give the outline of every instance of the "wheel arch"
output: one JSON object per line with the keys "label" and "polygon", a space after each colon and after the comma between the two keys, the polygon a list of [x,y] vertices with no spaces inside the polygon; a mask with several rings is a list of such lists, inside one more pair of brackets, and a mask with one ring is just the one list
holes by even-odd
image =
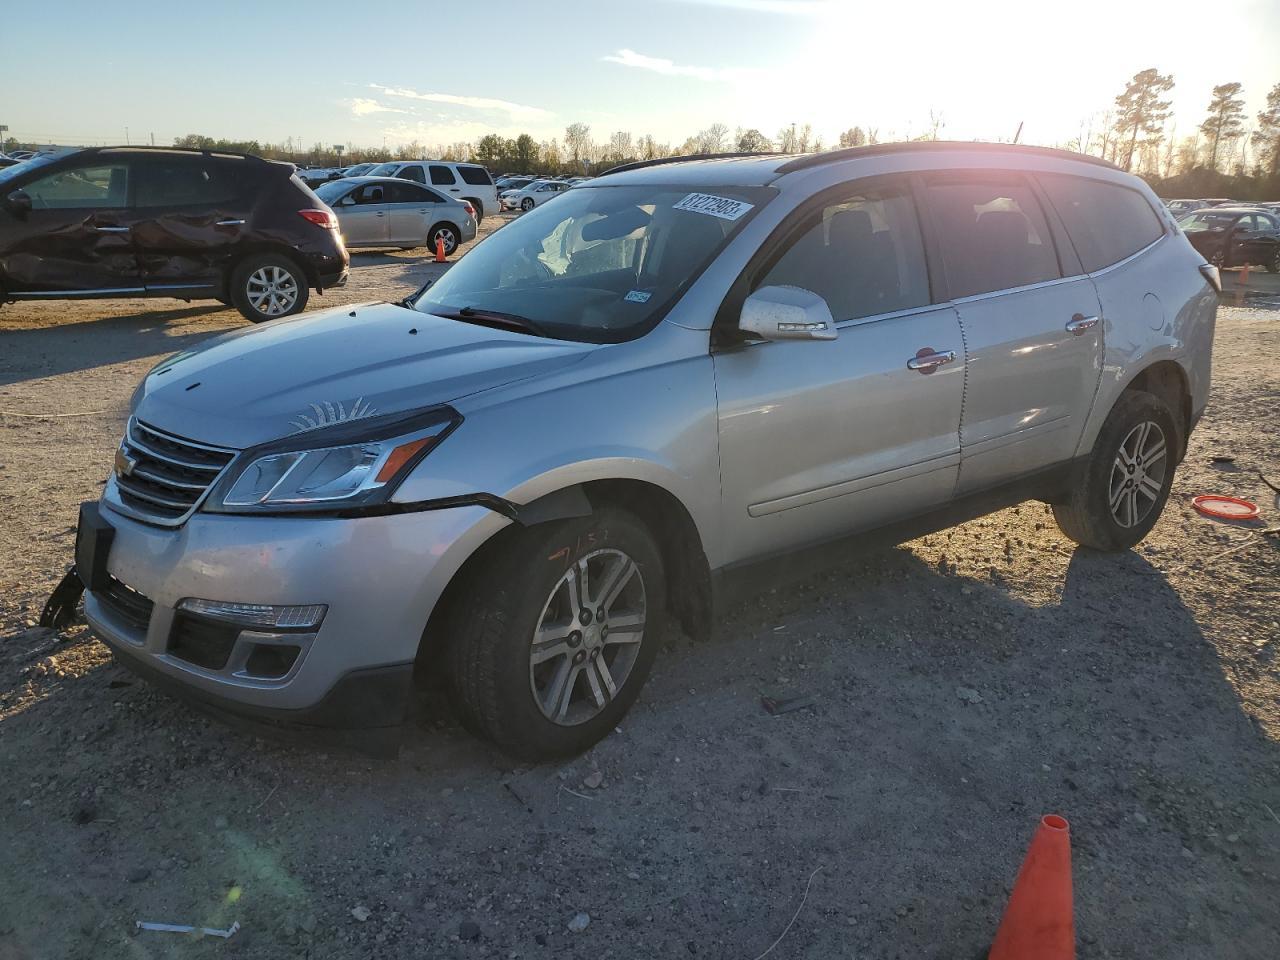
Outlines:
{"label": "wheel arch", "polygon": [[554,489],[518,507],[519,519],[502,527],[478,545],[456,569],[431,610],[418,646],[417,663],[423,666],[447,639],[446,624],[450,607],[454,604],[474,571],[489,564],[493,555],[530,526],[581,516],[608,504],[634,513],[651,532],[662,555],[672,612],[688,635],[701,638],[710,632],[712,607],[710,567],[697,526],[685,505],[672,492],[649,480],[621,479],[590,480]]}
{"label": "wheel arch", "polygon": [[234,253],[227,262],[222,277],[222,291],[229,295],[231,290],[231,280],[237,268],[249,257],[265,254],[276,254],[287,258],[302,270],[308,286],[313,289],[320,289],[318,273],[312,265],[292,247],[286,244],[267,241],[253,241],[237,247]]}
{"label": "wheel arch", "polygon": [[1117,396],[1117,400],[1127,392],[1140,391],[1150,393],[1164,400],[1173,412],[1181,432],[1177,459],[1179,463],[1185,455],[1191,429],[1192,405],[1189,376],[1181,364],[1171,359],[1162,359],[1145,367],[1132,377]]}

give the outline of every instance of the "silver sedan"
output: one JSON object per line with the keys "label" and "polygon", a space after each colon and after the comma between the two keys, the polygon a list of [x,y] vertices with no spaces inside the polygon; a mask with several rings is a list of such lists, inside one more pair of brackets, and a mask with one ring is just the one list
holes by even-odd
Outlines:
{"label": "silver sedan", "polygon": [[443,240],[445,253],[450,254],[462,243],[475,238],[477,229],[474,208],[467,202],[447,197],[427,187],[400,179],[383,177],[356,177],[330,181],[317,188],[316,193],[336,214],[347,248],[398,247],[409,249],[424,246],[434,252],[437,239]]}

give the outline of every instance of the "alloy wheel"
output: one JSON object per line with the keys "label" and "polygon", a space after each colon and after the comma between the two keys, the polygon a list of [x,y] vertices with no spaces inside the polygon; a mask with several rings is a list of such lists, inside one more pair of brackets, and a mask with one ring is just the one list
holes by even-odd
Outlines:
{"label": "alloy wheel", "polygon": [[1136,425],[1123,440],[1113,462],[1109,487],[1109,505],[1113,518],[1121,527],[1130,528],[1138,525],[1151,511],[1159,499],[1163,486],[1168,465],[1168,450],[1165,436],[1158,424],[1148,420]]}
{"label": "alloy wheel", "polygon": [[590,721],[608,706],[624,686],[638,658],[645,634],[646,600],[643,575],[633,559],[618,549],[601,549],[582,557],[559,578],[546,601],[531,641],[529,663],[531,692],[542,714],[557,725],[574,726]]}
{"label": "alloy wheel", "polygon": [[282,316],[290,311],[297,302],[299,290],[297,280],[288,269],[273,265],[267,265],[259,268],[249,275],[246,285],[246,292],[250,304],[255,310],[268,317]]}

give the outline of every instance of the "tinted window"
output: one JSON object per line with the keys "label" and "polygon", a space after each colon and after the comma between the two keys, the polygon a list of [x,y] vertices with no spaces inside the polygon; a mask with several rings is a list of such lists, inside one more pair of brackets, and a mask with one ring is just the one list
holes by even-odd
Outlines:
{"label": "tinted window", "polygon": [[815,212],[806,227],[756,285],[791,285],[809,290],[825,298],[836,320],[852,319],[921,306],[930,302],[926,264],[913,201],[905,190],[890,188],[860,192]]}
{"label": "tinted window", "polygon": [[425,183],[425,176],[423,169],[420,165],[407,165],[396,174],[397,178],[413,181],[419,183]]}
{"label": "tinted window", "polygon": [[486,169],[474,166],[458,166],[458,172],[465,183],[473,185],[491,185],[492,181]]}
{"label": "tinted window", "polygon": [[1020,179],[1002,180],[936,180],[930,183],[926,194],[937,225],[951,297],[958,298],[1055,279],[1061,274],[1044,215],[1029,185]]}
{"label": "tinted window", "polygon": [[203,159],[176,159],[152,160],[136,166],[138,180],[135,204],[140,207],[183,206],[206,206],[230,201],[241,193],[241,187],[235,175],[237,171],[229,164]]}
{"label": "tinted window", "polygon": [[441,165],[432,165],[430,168],[430,183],[438,185],[451,185],[457,183],[453,173],[449,167]]}
{"label": "tinted window", "polygon": [[20,188],[32,198],[33,209],[65,209],[74,208],[97,209],[117,209],[125,207],[127,201],[129,166],[123,162],[112,163],[106,162],[63,169],[38,179]]}
{"label": "tinted window", "polygon": [[385,202],[386,185],[380,184],[367,184],[359,188],[352,194],[357,204],[380,204]]}
{"label": "tinted window", "polygon": [[1085,270],[1091,272],[1111,265],[1139,251],[1159,238],[1163,232],[1162,224],[1144,197],[1136,191],[1114,184],[1069,176],[1041,176],[1042,185],[1067,229]]}
{"label": "tinted window", "polygon": [[440,200],[439,196],[428,189],[406,183],[386,184],[386,202],[393,203],[434,203]]}

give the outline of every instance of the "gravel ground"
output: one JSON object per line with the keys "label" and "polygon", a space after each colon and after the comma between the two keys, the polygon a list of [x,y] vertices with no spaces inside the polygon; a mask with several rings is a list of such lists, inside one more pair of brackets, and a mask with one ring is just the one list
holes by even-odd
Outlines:
{"label": "gravel ground", "polygon": [[[1215,491],[1255,499],[1272,525],[1280,511],[1252,467],[1280,476],[1280,372],[1262,359],[1280,353],[1280,311],[1224,306],[1219,321],[1213,398],[1162,519],[1145,545],[1118,557],[1080,551],[1059,535],[1044,506],[1030,503],[850,564],[737,610],[706,643],[672,637],[635,709],[615,735],[572,764],[518,767],[463,733],[438,701],[424,700],[399,759],[376,761],[320,747],[270,743],[210,721],[134,679],[80,626],[56,635],[31,627],[71,554],[76,503],[98,496],[135,382],[160,357],[243,321],[218,305],[102,301],[7,306],[0,319],[0,958],[699,957],[756,959],[785,931],[771,958],[974,958],[989,944],[1037,816],[1053,810],[1071,819],[1080,957],[1275,958],[1280,955],[1280,545],[1253,525],[1214,524],[1191,511],[1192,494]],[[438,267],[400,253],[356,255],[351,284],[314,305],[403,296]],[[242,928],[228,941],[131,930],[137,919]],[[775,717],[761,709],[761,695],[814,697],[813,707]]]}

